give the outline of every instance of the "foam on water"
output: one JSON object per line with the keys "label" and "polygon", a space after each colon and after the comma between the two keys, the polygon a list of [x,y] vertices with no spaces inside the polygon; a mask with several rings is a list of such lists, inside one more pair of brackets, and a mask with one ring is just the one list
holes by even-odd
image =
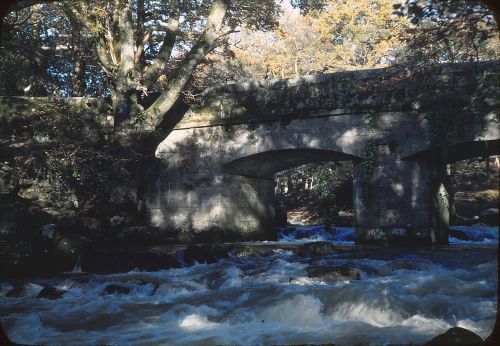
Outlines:
{"label": "foam on water", "polygon": [[[315,241],[328,241],[337,244],[354,244],[355,236],[353,227],[336,227],[330,228],[323,225],[308,226],[298,225],[291,225],[278,229],[278,241],[297,243],[303,243]],[[452,226],[452,228],[462,231],[468,236],[469,240],[464,240],[451,237],[449,239],[450,244],[469,244],[494,245],[498,245],[498,226],[487,226],[479,224],[472,226]]]}
{"label": "foam on water", "polygon": [[[13,341],[23,344],[129,344],[179,345],[336,343],[341,344],[395,344],[408,343],[421,344],[454,326],[464,327],[484,337],[489,336],[495,322],[497,277],[496,248],[492,246],[455,244],[439,250],[383,249],[385,251],[357,252],[356,247],[347,245],[352,251],[340,251],[326,256],[302,257],[287,251],[277,251],[269,257],[231,257],[210,265],[198,264],[190,267],[152,272],[133,272],[109,275],[94,275],[84,274],[56,279],[33,280],[24,283],[6,282],[0,284],[0,313],[3,327]],[[361,280],[324,281],[327,279],[308,277],[307,268],[311,265],[332,265],[352,268],[361,274]],[[42,299],[35,297],[46,284],[68,291],[60,300]],[[111,284],[125,287],[131,290],[126,294],[106,294],[106,287]],[[18,295],[8,294],[17,288]],[[302,238],[294,241],[312,241]]]}
{"label": "foam on water", "polygon": [[467,234],[470,240],[463,240],[452,237],[451,236],[449,240],[451,244],[477,244],[498,245],[498,226],[473,225],[475,226],[453,226],[454,229],[457,229]]}

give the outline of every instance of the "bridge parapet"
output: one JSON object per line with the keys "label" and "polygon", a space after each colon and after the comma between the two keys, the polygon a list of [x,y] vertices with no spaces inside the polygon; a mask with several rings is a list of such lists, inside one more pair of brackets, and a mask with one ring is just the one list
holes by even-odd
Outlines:
{"label": "bridge parapet", "polygon": [[498,61],[486,62],[436,65],[426,68],[390,68],[344,72],[290,79],[263,81],[254,81],[238,84],[230,84],[209,89],[204,94],[199,103],[192,106],[177,128],[235,124],[270,121],[288,121],[301,118],[389,111],[407,111],[421,113],[431,109],[459,109],[473,111],[477,109],[484,113],[485,108],[498,109],[500,98],[500,65]]}

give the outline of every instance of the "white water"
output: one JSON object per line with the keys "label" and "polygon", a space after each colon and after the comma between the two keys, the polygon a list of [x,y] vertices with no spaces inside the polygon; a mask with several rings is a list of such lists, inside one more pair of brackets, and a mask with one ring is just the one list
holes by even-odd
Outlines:
{"label": "white water", "polygon": [[[278,251],[271,257],[233,257],[209,265],[201,264],[190,267],[153,272],[134,272],[111,275],[84,275],[26,282],[19,297],[5,297],[15,282],[0,284],[0,313],[2,325],[12,340],[22,344],[121,344],[148,345],[285,344],[315,343],[358,344],[421,344],[454,326],[464,327],[484,337],[489,336],[495,321],[497,276],[496,245],[454,244],[437,251],[404,249],[360,250],[349,244],[349,228],[327,233],[322,227],[310,228],[311,237],[296,240],[291,234],[282,237],[281,241],[298,242],[324,239],[343,244],[345,250],[326,256],[311,257],[297,256],[287,251]],[[356,268],[361,274],[361,280],[326,282],[308,277],[305,268],[310,265],[336,264]],[[52,300],[35,298],[44,284],[67,290],[62,299]],[[487,244],[484,239],[497,239],[499,234],[479,227],[461,229],[476,236],[477,243]],[[104,289],[109,283],[131,288],[129,294],[105,294]],[[408,266],[392,266],[397,261]]]}

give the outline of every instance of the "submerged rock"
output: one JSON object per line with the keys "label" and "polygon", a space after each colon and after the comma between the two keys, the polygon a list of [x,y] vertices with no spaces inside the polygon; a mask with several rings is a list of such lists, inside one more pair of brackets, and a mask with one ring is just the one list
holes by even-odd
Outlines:
{"label": "submerged rock", "polygon": [[191,244],[187,246],[184,252],[184,259],[183,259],[185,263],[191,265],[195,262],[208,264],[217,262],[220,259],[227,258],[229,249],[216,245],[212,244],[198,245]]}
{"label": "submerged rock", "polygon": [[393,261],[388,264],[388,266],[392,271],[397,270],[403,269],[406,270],[417,270],[417,267],[412,263],[404,261]]}
{"label": "submerged rock", "polygon": [[343,280],[359,280],[361,277],[360,273],[356,269],[348,267],[335,265],[327,266],[316,265],[314,266],[310,266],[306,268],[307,274],[308,272],[308,277],[313,278],[319,279],[323,281],[331,282]]}
{"label": "submerged rock", "polygon": [[449,236],[454,238],[467,241],[471,239],[470,238],[468,234],[460,230],[451,228],[449,230]]}
{"label": "submerged rock", "polygon": [[255,245],[251,244],[242,244],[234,247],[231,252],[237,257],[260,256],[271,256],[275,254],[276,246],[265,246],[258,244]]}
{"label": "submerged rock", "polygon": [[51,286],[46,286],[48,287],[45,287],[38,293],[37,298],[41,298],[48,299],[52,300],[61,299],[62,297],[66,292],[67,291],[61,290]]}
{"label": "submerged rock", "polygon": [[103,292],[106,294],[127,294],[129,293],[131,289],[129,287],[113,284],[111,284],[106,286]]}
{"label": "submerged rock", "polygon": [[154,248],[148,249],[140,249],[124,250],[120,249],[108,250],[95,250],[87,253],[82,257],[81,268],[83,272],[96,273],[109,273],[128,272],[136,269],[148,271],[153,271],[172,268],[179,268],[180,265],[174,255]]}
{"label": "submerged rock", "polygon": [[443,334],[440,335],[423,345],[426,346],[472,346],[481,344],[483,341],[481,337],[469,330],[459,327],[455,327],[451,328]]}
{"label": "submerged rock", "polygon": [[334,245],[332,243],[323,241],[318,241],[320,242],[315,242],[307,243],[303,244],[301,251],[316,255],[324,255],[333,253],[336,249]]}

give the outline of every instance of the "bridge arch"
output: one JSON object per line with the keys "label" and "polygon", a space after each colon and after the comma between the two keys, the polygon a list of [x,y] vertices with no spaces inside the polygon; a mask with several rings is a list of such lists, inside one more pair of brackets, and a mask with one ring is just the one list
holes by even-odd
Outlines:
{"label": "bridge arch", "polygon": [[360,162],[361,158],[357,156],[337,151],[330,150],[303,148],[292,149],[272,150],[253,154],[233,160],[224,164],[223,169],[224,173],[257,178],[272,179],[275,173],[310,163],[318,163],[332,161],[347,161]]}

